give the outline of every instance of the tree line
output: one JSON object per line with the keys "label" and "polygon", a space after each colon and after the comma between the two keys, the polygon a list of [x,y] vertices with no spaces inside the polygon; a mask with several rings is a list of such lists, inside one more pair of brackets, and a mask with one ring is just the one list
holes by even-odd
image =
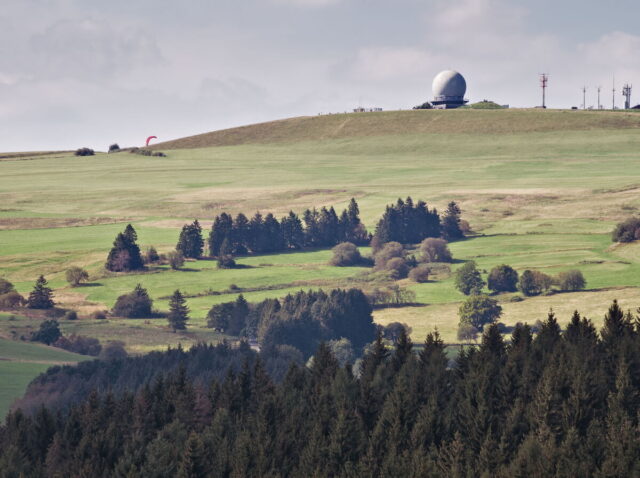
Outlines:
{"label": "tree line", "polygon": [[638,415],[640,408],[640,326],[637,318],[614,303],[607,313],[599,335],[591,321],[575,313],[563,333],[553,315],[548,316],[535,336],[528,325],[517,325],[507,343],[494,325],[485,331],[480,346],[463,350],[451,364],[437,333],[429,334],[419,354],[403,330],[390,350],[379,335],[357,369],[341,365],[328,346],[320,344],[309,366],[292,366],[281,381],[272,380],[260,360],[250,360],[204,386],[180,369],[168,374],[156,374],[154,380],[131,393],[94,392],[67,412],[58,414],[55,409],[42,408],[31,417],[15,410],[0,430],[0,466],[6,476],[98,476],[131,477],[179,476],[260,477],[270,476],[403,477],[636,477],[640,470],[640,447]]}
{"label": "tree line", "polygon": [[364,346],[373,340],[376,328],[373,319],[371,306],[365,294],[359,289],[336,289],[327,293],[323,291],[301,291],[295,294],[290,294],[281,299],[268,299],[256,304],[249,304],[241,294],[235,302],[230,302],[214,305],[208,313],[208,326],[226,334],[256,338],[264,349],[284,345],[293,347],[299,351],[305,359],[311,356],[321,342],[342,339],[346,339],[358,356]]}

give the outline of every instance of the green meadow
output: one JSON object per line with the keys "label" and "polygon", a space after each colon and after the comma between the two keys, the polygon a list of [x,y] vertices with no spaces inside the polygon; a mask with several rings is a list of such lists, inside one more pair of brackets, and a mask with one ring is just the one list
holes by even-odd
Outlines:
{"label": "green meadow", "polygon": [[[133,353],[177,342],[158,319],[146,321],[109,320],[107,325],[86,317],[93,311],[109,309],[120,294],[130,291],[138,282],[148,289],[158,309],[166,308],[166,297],[177,288],[191,295],[192,327],[183,340],[218,339],[204,326],[206,313],[213,303],[236,299],[240,287],[249,301],[281,296],[300,289],[360,286],[366,289],[379,285],[363,268],[335,268],[328,265],[330,250],[240,258],[242,269],[218,270],[214,261],[187,262],[181,272],[158,266],[142,274],[120,275],[106,274],[102,266],[115,235],[130,221],[137,229],[141,248],[153,245],[162,253],[174,248],[181,225],[198,217],[207,233],[214,216],[223,211],[238,213],[302,211],[309,207],[345,207],[352,196],[358,200],[365,225],[372,231],[386,204],[409,195],[443,211],[449,200],[457,201],[477,236],[450,246],[457,261],[475,260],[484,271],[504,262],[520,270],[533,267],[551,274],[578,267],[585,275],[589,289],[577,305],[585,309],[621,294],[640,305],[640,254],[636,246],[614,247],[609,238],[615,223],[640,211],[640,115],[593,112],[523,111],[470,111],[442,112],[401,112],[294,119],[222,132],[166,144],[167,158],[139,156],[126,152],[78,158],[68,153],[0,159],[0,272],[26,294],[40,273],[48,278],[61,305],[79,310],[82,318],[68,329],[103,339],[123,338]],[[451,275],[443,274],[424,284],[400,283],[415,291],[419,307],[376,311],[378,321],[399,320],[413,326],[415,340],[420,340],[436,322],[447,341],[455,341],[456,309],[464,297],[454,289]],[[513,303],[504,296],[505,321],[534,321],[551,307],[560,308],[573,294],[559,294]],[[70,289],[64,279],[64,271],[73,264],[87,268],[92,284]],[[536,304],[535,311],[520,304]]]}

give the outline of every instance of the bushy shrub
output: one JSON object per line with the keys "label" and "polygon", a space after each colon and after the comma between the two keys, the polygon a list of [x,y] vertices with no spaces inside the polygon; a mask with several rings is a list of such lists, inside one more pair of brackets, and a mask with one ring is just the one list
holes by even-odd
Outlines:
{"label": "bushy shrub", "polygon": [[490,272],[487,281],[487,285],[490,290],[496,292],[514,292],[517,290],[518,280],[518,273],[510,265],[503,264],[493,268]]}
{"label": "bushy shrub", "polygon": [[557,283],[560,289],[564,291],[576,291],[584,289],[586,285],[586,281],[581,271],[577,270],[570,270],[565,272],[561,272],[557,277]]}
{"label": "bushy shrub", "polygon": [[11,291],[4,294],[0,295],[0,309],[14,309],[25,305],[26,301],[22,295],[15,291]]}
{"label": "bushy shrub", "polygon": [[374,257],[375,265],[376,270],[386,270],[387,262],[394,258],[400,258],[404,259],[405,253],[403,246],[397,242],[388,242],[376,253]]}
{"label": "bushy shrub", "polygon": [[460,325],[467,324],[472,326],[479,331],[483,329],[485,325],[495,323],[502,313],[502,308],[495,299],[483,294],[470,296],[459,308],[459,313]]}
{"label": "bushy shrub", "polygon": [[80,285],[83,281],[87,281],[89,277],[88,272],[81,268],[76,266],[73,266],[66,271],[66,280],[72,287],[76,287]]}
{"label": "bushy shrub", "polygon": [[464,341],[468,342],[473,340],[477,340],[479,332],[475,327],[468,323],[460,323],[457,332],[457,336],[458,340]]}
{"label": "bushy shrub", "polygon": [[171,268],[171,269],[175,270],[179,269],[183,266],[185,261],[184,257],[182,253],[178,251],[172,251],[167,254],[167,259]]}
{"label": "bushy shrub", "polygon": [[430,270],[428,264],[421,264],[413,268],[409,273],[409,279],[415,282],[419,283],[423,283],[428,281]]}
{"label": "bushy shrub", "polygon": [[119,296],[113,309],[113,314],[116,316],[128,318],[143,318],[152,316],[152,306],[153,302],[148,293],[139,283],[131,293]]}
{"label": "bushy shrub", "polygon": [[120,152],[120,148],[118,144],[116,143],[109,145],[109,147],[108,152],[111,153]]}
{"label": "bushy shrub", "polygon": [[549,290],[552,285],[553,281],[551,277],[541,272],[533,270],[525,270],[520,277],[518,285],[518,289],[526,296],[533,296],[538,295]]}
{"label": "bushy shrub", "polygon": [[337,245],[332,249],[333,255],[330,261],[330,265],[341,267],[354,266],[359,264],[362,260],[361,255],[356,245],[350,242],[344,242]]}
{"label": "bushy shrub", "polygon": [[412,333],[412,328],[406,324],[398,322],[391,322],[385,326],[381,326],[382,332],[383,337],[395,343],[401,335],[403,331],[408,337]]}
{"label": "bushy shrub", "polygon": [[631,242],[636,240],[640,240],[640,218],[629,218],[623,222],[618,224],[614,230],[612,236],[612,240],[615,242]]}
{"label": "bushy shrub", "polygon": [[84,148],[80,148],[75,151],[75,156],[90,156],[95,154],[94,150],[86,147],[82,147]]}
{"label": "bushy shrub", "polygon": [[454,279],[455,287],[461,292],[466,295],[475,294],[479,294],[485,284],[481,277],[480,273],[474,261],[469,261],[457,270]]}
{"label": "bushy shrub", "polygon": [[64,318],[66,319],[64,320],[69,320],[73,321],[78,319],[78,315],[76,311],[70,310],[66,312]]}
{"label": "bushy shrub", "polygon": [[426,238],[420,245],[420,262],[452,262],[452,256],[447,243],[444,239],[438,238]]}
{"label": "bushy shrub", "polygon": [[78,354],[92,356],[98,356],[100,353],[102,348],[99,339],[73,334],[67,337],[60,337],[57,341],[53,343],[53,346]]}
{"label": "bushy shrub", "polygon": [[58,322],[55,320],[44,320],[40,325],[39,330],[31,334],[31,341],[35,341],[43,343],[49,345],[57,341],[62,335],[60,331]]}
{"label": "bushy shrub", "polygon": [[386,262],[385,269],[393,279],[397,280],[402,279],[407,277],[410,269],[405,259],[400,257],[395,257]]}
{"label": "bushy shrub", "polygon": [[143,258],[144,262],[147,264],[151,264],[156,263],[160,261],[160,256],[157,251],[153,246],[150,246],[147,250]]}
{"label": "bushy shrub", "polygon": [[13,284],[7,280],[3,278],[0,278],[0,295],[15,291],[15,288]]}
{"label": "bushy shrub", "polygon": [[106,320],[107,318],[107,311],[95,311],[94,313],[93,311],[92,318],[95,320]]}

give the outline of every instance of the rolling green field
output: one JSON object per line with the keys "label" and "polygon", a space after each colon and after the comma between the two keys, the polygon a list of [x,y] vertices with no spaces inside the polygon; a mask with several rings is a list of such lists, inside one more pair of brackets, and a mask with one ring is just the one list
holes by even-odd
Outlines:
{"label": "rolling green field", "polygon": [[[68,352],[63,350],[38,344],[20,342],[0,338],[0,378],[2,385],[0,389],[0,421],[3,420],[12,402],[23,394],[29,382],[36,376],[54,365],[74,363],[87,359],[87,357]],[[8,321],[9,317],[2,314],[0,318],[0,322]]]}
{"label": "rolling green field", "polygon": [[[450,246],[457,260],[474,259],[484,270],[505,262],[519,269],[536,268],[553,274],[573,267],[584,271],[591,292],[582,294],[577,308],[591,311],[618,296],[627,298],[629,307],[640,305],[640,252],[636,246],[613,247],[609,235],[616,222],[640,211],[640,114],[516,110],[468,111],[427,111],[300,118],[213,133],[166,144],[167,158],[149,157],[123,153],[77,158],[68,153],[0,159],[0,272],[26,294],[39,274],[44,273],[56,290],[56,299],[64,306],[76,308],[83,314],[110,308],[119,294],[130,291],[138,282],[148,288],[159,309],[166,307],[165,297],[177,288],[191,295],[212,291],[221,293],[189,299],[193,328],[179,340],[218,339],[217,335],[204,328],[204,316],[212,304],[238,296],[228,286],[262,289],[245,293],[249,301],[278,296],[303,288],[346,286],[372,287],[362,268],[336,268],[328,266],[329,250],[243,258],[238,261],[248,268],[219,271],[212,261],[187,262],[184,272],[159,267],[138,275],[108,275],[101,269],[114,237],[129,221],[136,227],[142,249],[153,244],[162,253],[174,248],[181,225],[198,217],[207,232],[215,215],[223,211],[251,214],[257,210],[282,214],[325,205],[343,209],[352,196],[358,199],[364,221],[371,230],[386,204],[409,194],[443,210],[449,200],[456,200],[478,237]],[[456,311],[463,296],[454,290],[450,275],[422,284],[400,283],[415,291],[420,307],[376,311],[377,321],[397,320],[411,324],[417,341],[436,323],[447,340],[455,341]],[[84,317],[68,329],[103,339],[124,337],[130,350],[136,352],[167,346],[178,339],[159,320],[98,322]],[[505,305],[504,322],[535,321],[551,307],[558,309],[578,294],[559,294]],[[85,266],[92,276],[92,286],[70,289],[64,281],[64,270],[71,265]]]}
{"label": "rolling green field", "polygon": [[[103,264],[114,237],[129,221],[136,227],[142,249],[154,245],[161,253],[174,249],[181,225],[198,217],[207,234],[214,217],[222,211],[251,214],[258,210],[278,214],[324,206],[345,207],[352,196],[358,199],[363,220],[371,231],[388,203],[410,195],[442,210],[451,199],[458,202],[477,236],[450,246],[457,261],[452,272],[465,260],[475,260],[483,271],[504,262],[518,269],[536,268],[552,275],[567,269],[581,269],[587,280],[587,291],[531,298],[510,303],[511,293],[499,296],[505,325],[544,319],[551,307],[564,324],[576,308],[599,324],[610,302],[617,297],[625,309],[640,307],[640,244],[612,245],[609,235],[616,222],[640,212],[640,115],[623,113],[515,110],[417,111],[297,118],[201,135],[154,146],[168,153],[166,159],[123,153],[77,158],[68,152],[0,155],[0,275],[12,281],[21,293],[28,293],[38,275],[44,274],[55,289],[55,299],[61,306],[79,310],[80,321],[61,321],[62,332],[124,342],[129,352],[141,353],[171,345],[223,340],[223,336],[206,327],[206,313],[213,304],[235,299],[241,290],[250,302],[311,288],[360,287],[366,290],[390,284],[359,268],[338,268],[327,265],[331,252],[324,250],[240,258],[241,269],[217,270],[215,261],[188,261],[181,272],[157,266],[141,274],[122,275],[105,273]],[[56,363],[74,362],[85,358],[59,350],[17,341],[38,328],[41,318],[0,313],[0,416],[34,376]],[[400,280],[400,285],[415,291],[418,306],[375,311],[378,323],[403,322],[412,326],[414,341],[420,341],[436,326],[448,343],[456,342],[457,310],[464,297],[454,289],[451,273],[443,273],[422,285]],[[148,289],[158,309],[167,309],[166,297],[178,288],[187,294],[192,319],[186,332],[172,333],[164,320],[89,319],[90,312],[111,308],[118,295],[130,291],[138,282]],[[75,264],[90,271],[91,285],[70,289],[63,278],[65,270]]]}

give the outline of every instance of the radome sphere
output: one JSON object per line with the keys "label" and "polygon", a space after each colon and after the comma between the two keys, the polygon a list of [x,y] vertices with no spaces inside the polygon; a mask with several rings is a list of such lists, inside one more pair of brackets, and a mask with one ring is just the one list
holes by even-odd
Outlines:
{"label": "radome sphere", "polygon": [[439,73],[433,80],[432,89],[434,98],[443,97],[464,97],[466,90],[466,82],[463,76],[458,72],[451,70],[446,70]]}

